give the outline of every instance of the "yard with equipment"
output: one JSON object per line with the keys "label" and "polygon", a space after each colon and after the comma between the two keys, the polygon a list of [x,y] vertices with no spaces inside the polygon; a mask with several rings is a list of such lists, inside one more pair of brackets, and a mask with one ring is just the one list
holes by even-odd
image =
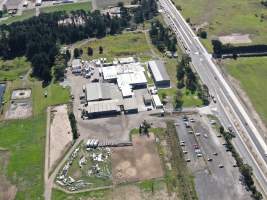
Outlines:
{"label": "yard with equipment", "polygon": [[254,44],[259,44],[266,43],[267,39],[267,32],[266,28],[267,22],[266,18],[267,14],[267,9],[262,5],[260,1],[256,0],[223,0],[225,1],[217,0],[204,0],[196,2],[195,0],[175,0],[175,5],[181,7],[183,16],[188,19],[197,28],[201,28],[208,32],[208,39],[203,41],[206,46],[210,51],[212,50],[210,40],[214,37],[226,35],[230,35],[234,33],[245,34],[249,34],[250,38]]}

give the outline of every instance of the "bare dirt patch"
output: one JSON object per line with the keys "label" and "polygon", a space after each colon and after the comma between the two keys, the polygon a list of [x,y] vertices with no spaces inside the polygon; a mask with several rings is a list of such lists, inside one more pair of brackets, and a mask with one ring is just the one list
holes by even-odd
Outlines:
{"label": "bare dirt patch", "polygon": [[155,145],[155,139],[154,134],[150,134],[150,137],[144,136],[140,136],[136,135],[132,137],[133,146],[129,147],[123,147],[113,148],[111,156],[112,160],[112,165],[113,183],[119,183],[131,181],[136,181],[149,179],[163,177],[163,172],[160,159]]}
{"label": "bare dirt patch", "polygon": [[9,158],[9,154],[8,151],[4,151],[0,150],[0,199],[3,200],[11,200],[15,199],[16,194],[17,190],[17,188],[9,182],[4,174],[6,174],[5,173]]}
{"label": "bare dirt patch", "polygon": [[250,43],[252,42],[250,38],[250,35],[248,34],[242,34],[236,33],[234,34],[222,36],[219,37],[219,40],[224,44],[243,44]]}
{"label": "bare dirt patch", "polygon": [[20,119],[30,117],[32,114],[32,105],[30,100],[12,100],[8,110],[7,111],[5,115],[5,118],[8,119]]}
{"label": "bare dirt patch", "polygon": [[30,98],[31,96],[31,90],[29,89],[17,89],[19,90],[15,90],[12,92],[11,99],[14,100],[19,99],[23,99]]}
{"label": "bare dirt patch", "polygon": [[49,168],[51,168],[56,162],[62,156],[69,145],[71,144],[72,140],[72,136],[70,123],[68,117],[67,109],[67,105],[62,105],[54,107],[51,110],[51,122],[50,127],[49,144]]}
{"label": "bare dirt patch", "polygon": [[117,6],[119,2],[123,2],[125,5],[130,4],[131,0],[107,0],[109,1],[103,0],[93,0],[93,4],[95,4],[96,8],[94,9],[101,9],[110,7]]}

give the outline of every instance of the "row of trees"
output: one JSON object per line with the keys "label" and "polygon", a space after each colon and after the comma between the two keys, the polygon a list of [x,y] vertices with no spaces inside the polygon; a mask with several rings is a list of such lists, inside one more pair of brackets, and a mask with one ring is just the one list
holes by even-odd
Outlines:
{"label": "row of trees", "polygon": [[175,98],[176,108],[181,108],[183,103],[182,98],[183,94],[181,91],[181,89],[185,88],[191,92],[192,93],[198,92],[197,93],[198,97],[202,100],[204,105],[208,105],[209,103],[209,90],[207,86],[205,84],[203,85],[199,82],[198,78],[193,71],[190,65],[191,59],[189,55],[185,54],[184,54],[179,62],[178,61],[176,76],[178,81],[177,86],[178,90]]}
{"label": "row of trees", "polygon": [[221,125],[220,130],[220,132],[224,137],[227,144],[227,148],[231,151],[233,157],[235,158],[237,167],[239,167],[239,170],[243,177],[243,181],[247,187],[252,193],[252,198],[256,200],[260,200],[264,198],[263,197],[261,193],[259,192],[255,186],[253,178],[253,173],[252,169],[248,164],[244,163],[242,158],[239,155],[232,144],[232,142],[231,141],[234,136],[230,133],[224,130],[224,129]]}
{"label": "row of trees", "polygon": [[156,0],[135,0],[131,2],[133,3],[131,4],[137,4],[141,5],[137,8],[136,9],[134,13],[134,21],[137,23],[142,23],[146,20],[152,19],[158,12],[157,8],[157,4]]}
{"label": "row of trees", "polygon": [[151,28],[149,32],[152,43],[157,47],[159,51],[163,52],[167,50],[173,53],[176,52],[177,48],[176,49],[177,41],[176,37],[173,33],[169,28],[166,28],[157,20],[153,22],[151,22]]}

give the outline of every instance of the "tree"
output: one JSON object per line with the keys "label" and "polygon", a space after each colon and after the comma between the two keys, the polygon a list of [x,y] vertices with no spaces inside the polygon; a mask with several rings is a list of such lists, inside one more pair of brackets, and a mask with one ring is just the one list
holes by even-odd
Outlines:
{"label": "tree", "polygon": [[223,126],[220,126],[219,131],[222,135],[224,132],[225,131]]}
{"label": "tree", "polygon": [[93,48],[89,47],[88,46],[87,51],[88,56],[93,56]]}
{"label": "tree", "polygon": [[203,30],[201,30],[199,34],[200,37],[204,39],[208,38],[207,37],[207,32]]}
{"label": "tree", "polygon": [[33,75],[37,76],[38,77],[46,82],[50,81],[51,80],[51,76],[49,68],[48,69],[49,63],[49,59],[46,53],[40,53],[35,55],[34,55],[31,62],[32,62],[33,70]]}
{"label": "tree", "polygon": [[66,57],[65,55],[66,61],[69,61],[71,57],[71,54],[69,50],[66,51]]}
{"label": "tree", "polygon": [[103,54],[103,47],[101,46],[99,46],[99,54]]}
{"label": "tree", "polygon": [[74,51],[74,58],[76,58],[76,59],[80,57],[80,50],[77,48],[75,48]]}
{"label": "tree", "polygon": [[70,114],[69,112],[69,117],[71,128],[72,128],[73,138],[75,140],[79,137],[78,132],[77,126],[77,122],[75,118],[75,116],[72,111]]}
{"label": "tree", "polygon": [[177,90],[175,98],[175,108],[181,108],[183,104],[183,100],[182,99],[183,95],[181,91],[179,90]]}
{"label": "tree", "polygon": [[222,47],[223,47],[222,43],[218,40],[212,40],[213,50],[214,53],[220,55],[222,52]]}

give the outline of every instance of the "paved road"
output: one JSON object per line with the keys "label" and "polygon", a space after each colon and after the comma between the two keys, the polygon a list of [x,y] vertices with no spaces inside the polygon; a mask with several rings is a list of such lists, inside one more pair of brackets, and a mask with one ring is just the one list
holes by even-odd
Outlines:
{"label": "paved road", "polygon": [[265,194],[267,194],[267,158],[265,155],[267,152],[267,147],[265,142],[246,111],[246,110],[222,75],[217,66],[213,62],[211,55],[206,50],[201,43],[198,38],[175,7],[170,0],[160,0],[160,3],[170,25],[176,34],[179,42],[192,59],[192,63],[196,71],[199,75],[203,83],[207,85],[211,94],[216,98],[216,109],[222,123],[225,127],[232,126],[238,136],[235,142],[237,149],[241,155],[253,168],[255,177],[256,177]]}

